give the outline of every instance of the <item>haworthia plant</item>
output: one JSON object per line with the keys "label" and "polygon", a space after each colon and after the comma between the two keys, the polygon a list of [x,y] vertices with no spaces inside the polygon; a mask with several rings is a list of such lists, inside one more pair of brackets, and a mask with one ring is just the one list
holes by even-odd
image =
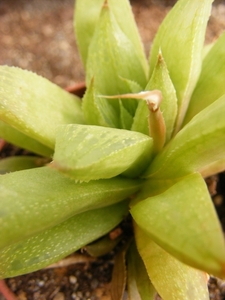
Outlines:
{"label": "haworthia plant", "polygon": [[[112,282],[112,300],[122,299],[126,286],[130,300],[154,299],[157,291],[164,300],[177,300],[209,299],[206,273],[225,278],[225,245],[222,231],[203,178],[225,169],[225,92],[224,85],[225,69],[224,34],[212,45],[203,51],[205,32],[212,4],[212,0],[179,0],[170,11],[160,27],[154,40],[148,61],[145,56],[128,0],[76,0],[74,25],[80,52],[87,74],[86,79],[87,89],[82,99],[71,95],[42,77],[15,67],[0,66],[0,137],[18,146],[31,151],[40,157],[30,156],[2,159],[0,163],[0,237],[0,278],[9,277],[34,271],[46,266],[82,247],[94,255],[104,254],[123,239],[121,251],[116,256]],[[134,230],[127,236],[120,236],[112,241],[108,233],[125,218]]]}

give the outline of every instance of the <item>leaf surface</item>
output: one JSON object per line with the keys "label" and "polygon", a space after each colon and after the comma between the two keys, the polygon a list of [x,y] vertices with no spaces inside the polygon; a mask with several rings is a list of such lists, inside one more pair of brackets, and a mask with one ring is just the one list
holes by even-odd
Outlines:
{"label": "leaf surface", "polygon": [[37,154],[40,155],[48,157],[52,157],[53,153],[53,150],[48,147],[47,147],[36,140],[20,132],[14,128],[5,123],[0,120],[0,137],[8,142],[13,144],[21,148],[28,150]]}
{"label": "leaf surface", "polygon": [[85,66],[86,64],[88,53],[89,46],[95,31],[96,25],[98,22],[99,16],[103,5],[105,0],[95,0],[97,1],[89,0],[76,0],[74,14],[74,28],[79,49],[80,54],[84,65]]}
{"label": "leaf surface", "polygon": [[142,230],[137,226],[135,226],[135,233],[137,244],[138,250],[143,260],[149,276],[157,291],[164,300],[178,300],[176,299],[189,300],[198,299],[205,300],[209,300],[209,295],[207,285],[207,275],[203,272],[192,268],[186,265],[179,261],[164,250],[159,246]]}
{"label": "leaf surface", "polygon": [[149,137],[140,133],[120,129],[106,128],[96,126],[78,125],[72,125],[61,126],[58,131],[53,164],[51,165],[54,167],[77,180],[85,181],[94,180],[102,178],[110,178],[122,174],[129,176],[135,177],[142,173],[148,164],[151,158],[152,148],[152,139]]}
{"label": "leaf surface", "polygon": [[218,160],[224,159],[225,147],[224,137],[225,135],[225,95],[224,95],[199,113],[184,127],[153,161],[144,176],[149,178],[170,180],[176,178],[178,178],[196,171],[200,171],[206,167],[211,163]]}
{"label": "leaf surface", "polygon": [[[177,115],[177,98],[175,89],[169,75],[165,62],[161,53],[159,53],[157,62],[150,80],[147,85],[145,89],[146,91],[155,90],[160,90],[162,94],[162,102],[160,106],[160,110],[162,111],[166,127],[166,141],[169,141],[173,132]],[[145,101],[139,101],[138,107],[135,114],[134,121],[132,126],[132,130],[144,133],[145,134],[149,134],[149,127],[148,120],[149,110],[147,106]]]}
{"label": "leaf surface", "polygon": [[129,300],[154,300],[156,292],[148,276],[146,269],[142,260],[136,248],[135,242],[134,244],[133,242],[129,249],[127,257],[128,287]]}
{"label": "leaf surface", "polygon": [[120,124],[118,123],[120,122],[119,117],[119,109],[114,106],[112,102],[108,99],[106,99],[102,96],[100,96],[100,93],[96,91],[96,89],[94,85],[94,81],[93,79],[90,83],[82,100],[82,107],[85,119],[87,123],[88,124],[92,125],[96,125],[106,127],[119,128]]}
{"label": "leaf surface", "polygon": [[79,214],[51,228],[41,232],[27,239],[4,248],[0,252],[0,278],[16,276],[26,273],[32,272],[47,266],[61,259],[102,236],[114,228],[123,218],[127,211],[127,202],[122,202],[115,205],[89,211]]}
{"label": "leaf surface", "polygon": [[108,234],[100,239],[84,247],[84,249],[90,256],[95,257],[99,257],[107,254],[112,251],[121,240],[122,238],[122,236],[117,237],[116,239],[112,239],[110,238],[110,234]]}
{"label": "leaf surface", "polygon": [[220,159],[210,163],[210,164],[206,166],[199,171],[204,178],[211,176],[224,171],[225,169],[225,157],[221,159]]}
{"label": "leaf surface", "polygon": [[107,4],[103,6],[101,13],[100,18],[90,45],[87,63],[87,86],[89,86],[90,81],[94,78],[96,89],[103,95],[116,95],[130,92],[127,88],[122,79],[123,78],[137,82],[143,88],[146,84],[146,74],[141,62],[139,54],[133,44],[121,29],[116,18],[108,5]]}
{"label": "leaf surface", "polygon": [[1,81],[0,92],[0,119],[22,133],[41,143],[50,148],[54,148],[56,128],[58,124],[77,123],[84,123],[81,107],[81,103],[78,97],[72,95],[46,79],[31,72],[14,67],[0,66],[0,77]]}
{"label": "leaf surface", "polygon": [[[96,27],[98,23],[101,10],[103,5],[105,1],[103,0],[91,1],[93,0],[76,0],[75,12],[74,25],[79,47],[84,64],[85,66],[87,59],[89,46],[93,37]],[[116,0],[108,0],[107,3],[112,11],[119,26],[121,30],[127,37],[131,42],[138,53],[139,58],[141,61],[142,66],[147,72],[147,65],[145,56],[143,48],[132,11],[129,1],[125,0],[120,0],[119,2]]]}
{"label": "leaf surface", "polygon": [[4,174],[6,173],[18,171],[28,169],[34,168],[41,167],[48,163],[48,159],[34,156],[12,156],[0,160],[0,174]]}
{"label": "leaf surface", "polygon": [[16,242],[58,224],[79,213],[93,209],[114,204],[125,199],[137,191],[140,187],[140,181],[119,178],[115,178],[107,180],[92,181],[88,183],[76,183],[72,180],[65,177],[58,172],[47,167],[33,169],[15,172],[0,176],[0,192],[1,196],[0,209],[0,227],[1,233],[0,248]]}
{"label": "leaf surface", "polygon": [[169,73],[176,90],[178,99],[178,109],[177,130],[180,127],[187,109],[190,98],[199,76],[201,68],[202,56],[202,52],[205,36],[205,32],[211,9],[212,0],[198,1],[193,0],[189,1],[185,0],[179,0],[166,17],[160,26],[153,44],[150,57],[150,74],[151,76],[157,61],[159,50],[161,50],[168,68]]}
{"label": "leaf surface", "polygon": [[131,114],[130,114],[124,106],[120,98],[119,102],[120,112],[120,128],[130,130],[131,126],[133,122],[133,118]]}
{"label": "leaf surface", "polygon": [[205,182],[199,174],[195,173],[183,178],[163,193],[146,199],[133,206],[131,210],[131,214],[138,225],[148,236],[172,255],[176,257],[180,260],[194,267],[204,270],[209,273],[218,276],[225,275],[225,246],[223,234],[213,205],[206,186]]}
{"label": "leaf surface", "polygon": [[225,57],[224,53],[225,45],[225,31],[214,45],[213,45],[203,61],[202,70],[198,81],[195,89],[192,96],[185,118],[185,124],[195,115],[206,107],[225,94]]}

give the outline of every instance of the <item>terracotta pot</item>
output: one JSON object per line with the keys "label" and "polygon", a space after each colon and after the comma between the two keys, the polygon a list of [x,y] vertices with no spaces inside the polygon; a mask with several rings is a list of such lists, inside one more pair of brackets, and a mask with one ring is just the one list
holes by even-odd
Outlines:
{"label": "terracotta pot", "polygon": [[79,97],[83,97],[84,94],[86,90],[86,86],[85,82],[79,82],[81,83],[77,83],[66,88],[66,92],[67,91]]}

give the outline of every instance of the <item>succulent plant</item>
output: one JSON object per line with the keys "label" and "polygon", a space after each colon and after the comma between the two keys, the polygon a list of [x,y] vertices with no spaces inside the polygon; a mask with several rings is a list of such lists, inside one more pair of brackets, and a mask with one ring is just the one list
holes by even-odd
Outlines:
{"label": "succulent plant", "polygon": [[74,26],[81,57],[86,70],[86,91],[82,101],[42,77],[22,69],[0,65],[0,137],[16,145],[29,150],[43,157],[13,157],[0,161],[0,171],[5,174],[0,176],[0,228],[1,232],[0,247],[0,277],[4,278],[31,272],[46,266],[85,246],[93,253],[99,245],[108,250],[121,239],[111,240],[107,234],[125,218],[131,215],[134,234],[126,242],[116,257],[112,294],[112,299],[122,299],[126,279],[130,299],[154,299],[156,290],[164,300],[191,299],[209,299],[206,273],[221,277],[225,277],[225,247],[223,233],[203,177],[225,170],[225,33],[211,47],[204,51],[205,32],[211,9],[212,0],[179,0],[165,18],[156,35],[147,61],[134,20],[129,2],[125,0],[76,0]]}

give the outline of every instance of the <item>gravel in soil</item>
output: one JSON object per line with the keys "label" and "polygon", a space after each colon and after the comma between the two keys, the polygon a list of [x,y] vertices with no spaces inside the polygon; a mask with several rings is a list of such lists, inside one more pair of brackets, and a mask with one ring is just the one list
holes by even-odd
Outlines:
{"label": "gravel in soil", "polygon": [[43,300],[50,299],[55,300],[74,299],[79,300],[88,299],[92,300],[103,299],[109,299],[109,293],[106,287],[111,275],[113,264],[112,260],[99,259],[90,264],[88,263],[76,264],[76,266],[71,265],[67,267],[54,268],[41,270],[24,276],[20,276],[6,280],[7,283],[10,288],[17,296],[19,300]]}

